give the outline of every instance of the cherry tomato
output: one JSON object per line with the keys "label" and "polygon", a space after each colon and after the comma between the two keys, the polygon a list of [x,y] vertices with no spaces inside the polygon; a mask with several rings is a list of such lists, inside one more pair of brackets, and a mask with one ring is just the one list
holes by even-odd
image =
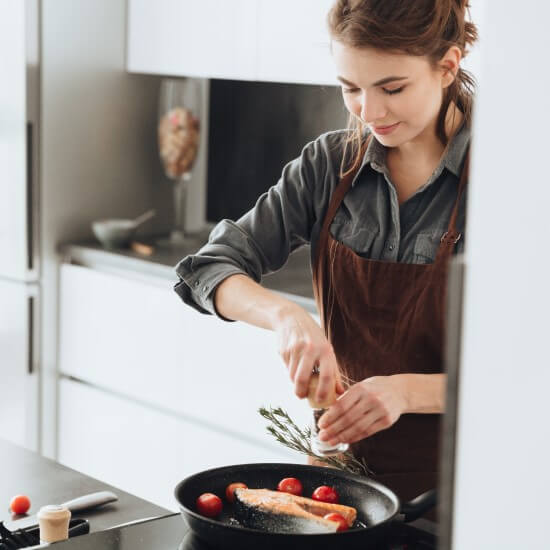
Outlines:
{"label": "cherry tomato", "polygon": [[301,496],[303,491],[302,483],[298,479],[294,478],[283,478],[279,483],[277,487],[278,491],[289,493],[297,496]]}
{"label": "cherry tomato", "polygon": [[339,495],[333,487],[325,486],[321,486],[316,488],[312,495],[312,499],[315,500],[327,503],[336,504],[339,502]]}
{"label": "cherry tomato", "polygon": [[338,523],[337,533],[338,532],[344,531],[348,529],[348,524],[345,518],[341,515],[337,513],[329,513],[324,516],[324,519],[327,520]]}
{"label": "cherry tomato", "polygon": [[30,509],[31,503],[29,497],[22,495],[16,495],[11,499],[10,503],[10,507],[11,511],[15,514],[24,514]]}
{"label": "cherry tomato", "polygon": [[243,488],[248,489],[247,485],[241,482],[235,482],[230,484],[226,487],[225,494],[226,498],[228,502],[234,502],[235,495],[234,494],[235,489],[239,488]]}
{"label": "cherry tomato", "polygon": [[210,493],[204,493],[197,498],[196,503],[196,507],[198,512],[202,515],[208,517],[213,518],[217,516],[221,513],[223,505],[221,499],[217,495]]}

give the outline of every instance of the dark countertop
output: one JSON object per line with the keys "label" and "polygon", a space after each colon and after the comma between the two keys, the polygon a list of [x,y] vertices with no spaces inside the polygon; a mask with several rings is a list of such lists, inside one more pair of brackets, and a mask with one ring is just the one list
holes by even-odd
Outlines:
{"label": "dark countertop", "polygon": [[[153,255],[145,256],[127,248],[108,250],[95,241],[62,244],[59,248],[62,258],[65,262],[83,265],[93,268],[112,270],[119,272],[128,271],[142,275],[165,278],[172,283],[176,283],[175,265],[186,255],[196,252],[207,240],[209,231],[206,231],[188,236],[187,240],[181,247],[173,248],[163,248],[154,244],[157,238],[151,237],[140,237],[139,242],[155,245]],[[263,277],[262,286],[281,293],[299,304],[312,313],[316,313],[316,307],[314,302],[310,268],[310,251],[309,246],[304,246],[292,254],[283,268],[275,273]]]}
{"label": "dark countertop", "polygon": [[75,513],[73,517],[82,517],[88,520],[90,525],[90,532],[98,531],[124,523],[144,518],[167,516],[173,512],[146,501],[39,455],[4,440],[0,439],[0,452],[3,475],[0,485],[0,520],[7,521],[14,519],[8,509],[11,498],[18,494],[26,494],[31,500],[30,516],[36,514],[42,506],[50,504],[59,504],[77,497],[100,491],[113,491],[118,497],[118,501],[103,506],[97,509]]}
{"label": "dark countertop", "polygon": [[173,514],[162,518],[95,533],[85,536],[74,537],[66,541],[56,543],[55,548],[61,550],[96,550],[100,549],[133,550],[184,550],[188,548],[199,550],[205,547],[201,542],[190,545],[185,545],[181,542],[188,540],[191,535],[180,514]]}
{"label": "dark countertop", "polygon": [[[60,549],[75,550],[93,550],[97,548],[116,548],[122,550],[172,550],[189,548],[196,550],[208,547],[188,531],[187,527],[179,515],[120,490],[4,440],[0,439],[0,452],[4,474],[0,488],[0,502],[4,503],[4,514],[0,514],[0,520],[13,520],[7,510],[11,497],[16,494],[26,494],[31,500],[30,514],[36,514],[43,505],[61,503],[74,498],[98,491],[111,491],[118,495],[118,501],[90,511],[83,511],[72,516],[88,519],[91,536],[76,537],[56,544]],[[409,524],[423,532],[423,536],[432,539],[436,531],[436,524],[424,519],[419,519]],[[412,545],[408,548],[431,548],[434,546]],[[116,527],[131,522],[135,523],[122,527]]]}
{"label": "dark countertop", "polygon": [[[55,548],[61,550],[95,550],[105,548],[123,550],[213,550],[213,546],[201,540],[195,533],[191,532],[178,513],[150,521],[80,537],[76,537],[64,542],[57,543]],[[396,549],[423,550],[436,549],[436,527],[425,520],[417,520],[409,524],[403,524],[398,520],[394,520],[392,527],[388,530],[386,542],[375,546],[381,550]],[[236,544],[234,538],[228,538],[227,543],[215,548],[239,549],[243,544]],[[293,544],[287,541],[285,546],[279,542],[278,547],[296,548],[301,547],[312,548],[311,544],[304,545],[303,541]],[[261,544],[256,537],[247,543],[246,548],[259,548]],[[346,548],[345,542],[331,541],[333,548]],[[273,548],[274,542],[267,537],[263,539],[264,546],[269,543],[269,548]],[[366,536],[365,547],[373,548],[372,544],[367,544],[368,540]],[[326,535],[331,537],[335,537],[340,535]],[[322,547],[328,547],[326,542]],[[318,541],[315,546],[320,546]]]}

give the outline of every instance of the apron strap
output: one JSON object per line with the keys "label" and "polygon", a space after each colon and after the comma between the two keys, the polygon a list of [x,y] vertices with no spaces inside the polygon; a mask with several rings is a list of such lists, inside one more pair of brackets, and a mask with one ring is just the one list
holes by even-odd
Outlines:
{"label": "apron strap", "polygon": [[[328,240],[330,225],[336,214],[336,213],[342,202],[344,197],[351,187],[354,179],[358,172],[361,166],[359,165],[342,177],[333,192],[326,212],[324,218],[319,240],[317,244],[317,249],[315,255],[316,259],[315,263],[318,264],[319,256],[321,250],[325,250],[325,247]],[[372,137],[370,133],[361,149],[361,153],[364,154]]]}
{"label": "apron strap", "polygon": [[[328,252],[329,244],[329,233],[330,225],[336,213],[342,202],[345,195],[350,189],[354,179],[360,168],[360,164],[342,177],[333,192],[327,210],[325,214],[321,231],[316,247],[314,261],[312,267],[314,296],[320,316],[322,326],[328,339],[330,340],[330,324],[329,320],[334,300],[333,290],[330,286],[325,284],[324,260]],[[371,133],[360,150],[364,154],[372,137]],[[325,305],[328,304],[328,312]],[[326,296],[321,295],[326,292]]]}
{"label": "apron strap", "polygon": [[[360,165],[353,170],[347,173],[340,181],[333,193],[326,212],[322,229],[322,233],[328,233],[330,225],[335,216],[338,209],[343,201],[344,197],[351,187],[354,179],[360,169]],[[363,155],[372,136],[373,135],[369,135],[365,144],[362,148]]]}

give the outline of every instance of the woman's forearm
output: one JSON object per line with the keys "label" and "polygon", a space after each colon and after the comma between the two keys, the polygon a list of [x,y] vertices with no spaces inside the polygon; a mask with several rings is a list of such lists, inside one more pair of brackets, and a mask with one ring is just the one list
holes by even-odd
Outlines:
{"label": "woman's forearm", "polygon": [[447,376],[444,374],[399,374],[392,376],[398,379],[399,384],[402,389],[407,405],[405,413],[443,413],[445,409],[446,386]]}
{"label": "woman's forearm", "polygon": [[321,371],[315,397],[319,401],[323,401],[330,393],[335,391],[339,394],[344,392],[334,351],[316,320],[302,307],[274,292],[267,290],[245,275],[237,274],[227,278],[217,287],[214,297],[214,305],[218,313],[227,319],[240,320],[262,328],[274,330],[277,334],[278,350],[288,370],[290,378],[295,387],[295,393],[300,399],[308,395],[309,383],[315,366],[319,367]]}
{"label": "woman's forearm", "polygon": [[280,295],[261,286],[248,276],[240,274],[235,274],[225,279],[216,289],[214,297],[214,304],[217,312],[227,319],[243,321],[262,328],[274,330],[278,323],[284,316],[297,309],[298,305]]}

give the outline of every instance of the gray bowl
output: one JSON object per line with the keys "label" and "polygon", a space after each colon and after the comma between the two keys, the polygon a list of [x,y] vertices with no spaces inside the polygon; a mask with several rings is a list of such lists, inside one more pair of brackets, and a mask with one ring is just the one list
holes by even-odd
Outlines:
{"label": "gray bowl", "polygon": [[110,249],[124,247],[128,245],[134,235],[136,230],[136,226],[133,220],[123,219],[106,219],[92,222],[92,229],[94,234],[103,246]]}

